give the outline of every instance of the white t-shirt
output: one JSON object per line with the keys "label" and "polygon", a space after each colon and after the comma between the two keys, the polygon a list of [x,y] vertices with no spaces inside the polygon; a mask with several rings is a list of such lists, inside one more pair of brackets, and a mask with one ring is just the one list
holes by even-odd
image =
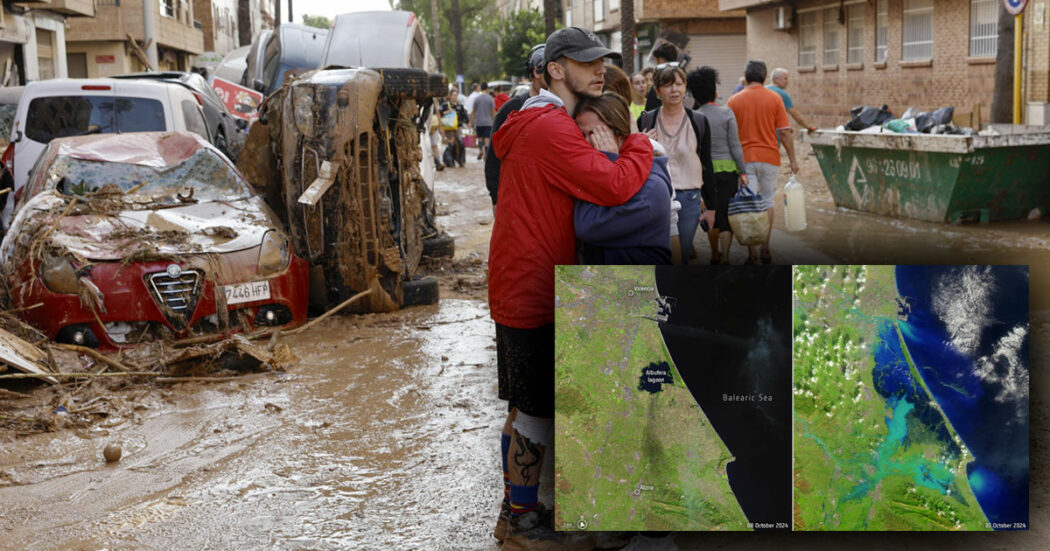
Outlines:
{"label": "white t-shirt", "polygon": [[473,108],[474,100],[482,93],[479,91],[473,91],[467,98],[465,103],[466,113],[473,113]]}

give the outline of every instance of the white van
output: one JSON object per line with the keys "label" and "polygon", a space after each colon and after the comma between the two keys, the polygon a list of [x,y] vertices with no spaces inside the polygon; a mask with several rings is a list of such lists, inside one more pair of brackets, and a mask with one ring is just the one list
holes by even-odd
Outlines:
{"label": "white van", "polygon": [[211,140],[202,111],[203,99],[181,85],[165,82],[104,79],[55,79],[32,82],[26,85],[19,101],[11,131],[11,143],[2,158],[5,167],[13,177],[13,193],[6,203],[0,218],[3,228],[7,230],[15,200],[29,178],[29,174],[45,146],[54,138],[99,133],[186,130]]}

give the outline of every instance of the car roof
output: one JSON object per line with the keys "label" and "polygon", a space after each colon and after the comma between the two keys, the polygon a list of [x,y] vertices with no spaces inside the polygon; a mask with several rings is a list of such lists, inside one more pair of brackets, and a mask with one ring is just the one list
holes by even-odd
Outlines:
{"label": "car roof", "polygon": [[285,23],[278,27],[281,44],[281,65],[302,68],[315,68],[320,60],[329,30],[292,23]]}
{"label": "car roof", "polygon": [[[51,96],[69,94],[70,92],[93,91],[101,92],[110,91],[115,94],[124,95],[142,95],[148,97],[157,97],[172,89],[179,90],[186,89],[178,83],[153,80],[137,80],[129,79],[121,80],[106,78],[98,78],[96,79],[53,79],[31,82],[26,85],[23,97],[33,98],[43,96]],[[88,87],[100,87],[95,91]]]}
{"label": "car roof", "polygon": [[217,150],[202,137],[186,131],[170,131],[168,132],[141,132],[86,135],[56,138],[49,143],[48,148],[56,156],[63,156],[92,161],[129,164],[159,168],[170,166],[188,158],[201,149]]}

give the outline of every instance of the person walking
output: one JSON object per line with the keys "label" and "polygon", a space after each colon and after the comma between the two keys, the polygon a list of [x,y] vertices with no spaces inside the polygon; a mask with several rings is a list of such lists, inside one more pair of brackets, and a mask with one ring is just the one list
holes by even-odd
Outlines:
{"label": "person walking", "polygon": [[[678,66],[680,54],[679,50],[673,43],[664,41],[653,50],[652,55],[657,65],[655,71],[658,71],[669,66]],[[660,106],[661,99],[659,95],[656,91],[656,73],[654,72],[653,84],[650,88],[646,98],[645,110],[648,111],[656,109]]]}
{"label": "person walking", "polygon": [[[693,250],[693,241],[702,216],[708,227],[714,223],[716,199],[711,157],[711,147],[709,123],[704,115],[684,106],[686,74],[680,67],[671,65],[657,71],[653,85],[662,102],[662,106],[642,114],[638,121],[638,128],[665,148],[668,158],[668,167],[677,200],[682,206],[678,214],[678,227],[681,253],[678,262],[684,265],[689,263]],[[705,202],[709,209],[704,212]],[[705,183],[713,184],[705,188]]]}
{"label": "person walking", "polygon": [[632,95],[629,99],[631,100],[630,107],[632,121],[636,121],[645,110],[645,100],[648,90],[647,79],[640,71],[631,77]]}
{"label": "person walking", "polygon": [[789,83],[789,73],[787,69],[779,67],[772,71],[770,78],[771,84],[766,87],[777,93],[782,99],[787,113],[803,128],[808,132],[813,132],[817,130],[817,127],[810,124],[795,107],[793,102],[786,90]]}
{"label": "person walking", "polygon": [[502,445],[509,488],[509,502],[502,510],[495,535],[504,534],[503,551],[526,549],[570,549],[585,542],[553,531],[552,520],[538,501],[539,479],[546,453],[552,442],[554,403],[554,265],[574,263],[576,251],[573,224],[574,198],[605,206],[621,205],[636,194],[646,180],[652,165],[652,147],[644,135],[633,134],[623,141],[617,161],[610,161],[601,151],[615,152],[616,142],[609,129],[595,129],[587,140],[570,116],[581,97],[601,95],[604,80],[604,57],[619,58],[619,54],[605,47],[594,33],[574,26],[557,30],[548,37],[544,51],[544,77],[550,88],[528,99],[520,110],[511,114],[493,137],[493,149],[501,160],[498,211],[493,226],[489,258],[489,298],[491,315],[495,323],[500,397],[508,400],[510,411]]}
{"label": "person walking", "polygon": [[715,197],[715,223],[708,233],[712,254],[711,264],[729,264],[729,253],[732,242],[732,232],[728,219],[728,208],[729,198],[736,194],[738,187],[747,186],[747,176],[741,172],[745,165],[742,148],[739,140],[737,122],[732,110],[716,103],[719,76],[717,70],[707,65],[688,73],[687,86],[698,105],[697,110],[705,116],[710,126],[712,164],[714,175]]}
{"label": "person walking", "polygon": [[458,101],[458,91],[453,87],[449,92],[444,102],[442,102],[440,111],[441,117],[441,126],[443,133],[444,141],[447,145],[443,157],[444,165],[451,167],[458,163],[461,168],[465,165],[465,149],[460,129],[467,124],[468,117],[463,107]]}
{"label": "person walking", "polygon": [[[548,88],[544,78],[544,58],[545,44],[541,43],[531,47],[525,70],[531,81],[531,85],[527,94],[519,95],[512,98],[499,108],[494,119],[492,131],[494,136],[511,112],[519,111],[528,98],[535,96],[542,90]],[[485,173],[486,185],[492,201],[494,215],[496,214],[501,160],[494,154],[494,148],[490,147],[486,154],[484,171]]]}
{"label": "person walking", "polygon": [[471,118],[471,123],[474,128],[477,140],[478,152],[477,159],[484,158],[491,134],[495,111],[494,100],[489,92],[487,83],[482,83],[481,87],[482,93],[476,97],[473,105],[473,109],[470,114]]}
{"label": "person walking", "polygon": [[750,60],[745,69],[746,87],[729,99],[728,106],[736,115],[749,187],[763,196],[771,227],[757,253],[756,246],[749,246],[748,264],[758,262],[760,252],[761,263],[768,264],[772,262],[772,254],[768,243],[774,218],[774,200],[780,163],[778,142],[782,144],[788,156],[791,172],[796,174],[799,170],[795,155],[792,133],[784,103],[777,93],[763,87],[767,70],[765,63],[759,60]]}

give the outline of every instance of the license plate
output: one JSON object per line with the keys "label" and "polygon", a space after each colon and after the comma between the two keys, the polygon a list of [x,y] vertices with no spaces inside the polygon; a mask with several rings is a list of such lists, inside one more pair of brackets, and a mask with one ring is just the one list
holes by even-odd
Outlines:
{"label": "license plate", "polygon": [[270,299],[270,286],[269,281],[262,281],[260,282],[253,282],[223,286],[222,289],[224,293],[226,304],[229,305]]}

